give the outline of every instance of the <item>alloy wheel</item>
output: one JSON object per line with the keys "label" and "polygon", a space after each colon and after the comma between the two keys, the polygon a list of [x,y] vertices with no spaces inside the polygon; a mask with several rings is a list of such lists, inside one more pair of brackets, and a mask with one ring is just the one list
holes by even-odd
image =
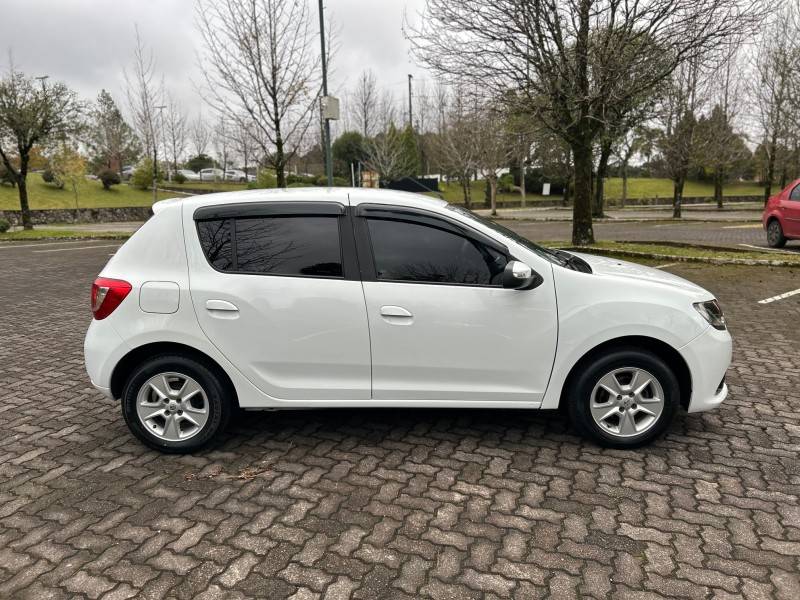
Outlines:
{"label": "alloy wheel", "polygon": [[196,435],[202,430],[209,418],[209,403],[206,393],[197,381],[191,377],[177,372],[163,372],[150,377],[141,387],[137,396],[136,409],[141,423],[150,434],[162,440],[173,442],[184,441]]}
{"label": "alloy wheel", "polygon": [[654,426],[659,419],[664,409],[664,391],[658,380],[646,370],[634,367],[622,367],[609,372],[599,379],[591,394],[590,401],[590,411],[595,424],[603,431],[616,437],[625,438],[640,435]]}

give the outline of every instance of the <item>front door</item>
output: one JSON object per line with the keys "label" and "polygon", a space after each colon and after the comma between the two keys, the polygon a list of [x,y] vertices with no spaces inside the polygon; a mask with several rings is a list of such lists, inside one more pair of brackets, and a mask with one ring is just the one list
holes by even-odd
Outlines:
{"label": "front door", "polygon": [[195,222],[187,223],[187,248],[190,259],[190,284],[192,300],[200,326],[211,342],[259,389],[273,398],[292,400],[354,400],[370,398],[370,355],[368,326],[361,283],[355,263],[352,232],[343,204],[316,202],[269,202],[205,207],[194,212]]}
{"label": "front door", "polygon": [[540,402],[546,389],[556,350],[557,322],[554,288],[549,264],[541,267],[545,282],[535,290],[521,291],[501,288],[502,270],[511,258],[506,247],[454,221],[429,212],[372,205],[358,207],[355,220],[364,290],[370,328],[372,356],[373,399],[384,400],[525,401]]}
{"label": "front door", "polygon": [[789,237],[796,238],[800,237],[800,184],[798,182],[780,202],[780,206],[782,210],[784,227],[784,234]]}

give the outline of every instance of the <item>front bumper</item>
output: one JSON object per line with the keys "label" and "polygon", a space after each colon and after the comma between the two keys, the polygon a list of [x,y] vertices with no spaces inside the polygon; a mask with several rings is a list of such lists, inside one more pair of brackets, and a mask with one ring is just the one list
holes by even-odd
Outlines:
{"label": "front bumper", "polygon": [[692,385],[692,392],[688,408],[689,413],[707,411],[717,408],[725,399],[728,393],[728,388],[724,380],[725,374],[731,362],[732,352],[732,341],[728,330],[721,331],[709,326],[705,331],[679,350],[690,370]]}

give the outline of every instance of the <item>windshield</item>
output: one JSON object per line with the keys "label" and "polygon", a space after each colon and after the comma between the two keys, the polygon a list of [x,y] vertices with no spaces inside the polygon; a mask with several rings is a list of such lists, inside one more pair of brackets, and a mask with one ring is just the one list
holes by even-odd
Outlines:
{"label": "windshield", "polygon": [[490,219],[486,219],[463,207],[448,204],[446,208],[455,212],[473,221],[481,224],[512,240],[518,244],[528,249],[549,261],[563,266],[567,265],[568,259],[564,257],[562,253],[539,245]]}

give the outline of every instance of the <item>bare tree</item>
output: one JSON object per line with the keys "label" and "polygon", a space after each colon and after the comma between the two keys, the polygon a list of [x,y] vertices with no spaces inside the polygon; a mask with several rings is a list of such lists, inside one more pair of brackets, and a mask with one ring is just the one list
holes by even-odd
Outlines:
{"label": "bare tree", "polygon": [[469,112],[465,106],[463,100],[462,90],[456,89],[453,98],[453,106],[448,108],[446,88],[440,85],[437,97],[437,109],[439,113],[440,131],[435,138],[435,149],[442,171],[447,177],[456,179],[461,187],[464,205],[468,208],[472,208],[471,185],[471,180],[478,167],[478,153],[475,141],[476,131],[474,119],[474,113]]}
{"label": "bare tree", "polygon": [[374,73],[370,70],[365,70],[359,77],[351,102],[352,102],[355,119],[355,126],[357,126],[365,138],[370,137],[375,127],[375,122],[377,118],[378,92],[376,80]]}
{"label": "bare tree", "polygon": [[192,122],[190,126],[190,135],[194,152],[196,156],[203,154],[207,154],[208,148],[212,138],[212,131],[209,129],[204,120],[202,114],[199,114]]}
{"label": "bare tree", "polygon": [[[575,176],[575,199],[573,215],[573,244],[582,245],[593,242],[591,206],[593,146],[603,130],[607,106],[627,104],[629,98],[639,96],[669,78],[674,70],[689,59],[700,57],[724,43],[731,35],[754,28],[760,21],[755,9],[761,0],[655,0],[630,2],[625,0],[426,0],[426,9],[419,26],[407,26],[416,57],[443,77],[471,80],[494,89],[519,89],[530,98],[531,111],[572,148]],[[593,61],[591,54],[602,53],[608,60]],[[612,30],[612,35],[599,35]]]}
{"label": "bare tree", "polygon": [[758,121],[763,137],[763,145],[767,161],[764,179],[764,203],[771,197],[774,183],[777,157],[779,153],[781,140],[787,136],[793,93],[798,91],[796,81],[798,70],[800,66],[800,48],[795,33],[800,25],[800,19],[796,4],[789,4],[774,16],[763,31],[753,58],[754,77],[750,79],[751,83],[750,88],[751,100],[755,106]]}
{"label": "bare tree", "polygon": [[153,201],[156,201],[156,175],[158,160],[158,149],[159,107],[162,106],[163,94],[162,86],[156,79],[156,69],[155,62],[152,52],[147,50],[143,43],[137,26],[135,30],[135,37],[134,60],[131,72],[125,70],[124,75],[126,83],[126,93],[129,106],[132,116],[133,127],[147,156],[152,156],[153,162]]}
{"label": "bare tree", "polygon": [[509,123],[506,115],[498,101],[490,101],[484,103],[475,114],[475,135],[474,140],[477,150],[477,165],[479,171],[489,185],[489,192],[491,215],[496,216],[497,210],[498,172],[503,168],[508,166],[514,154],[514,137],[509,129]]}
{"label": "bare tree", "polygon": [[249,166],[255,162],[258,149],[256,141],[251,132],[251,126],[247,125],[247,119],[243,117],[235,120],[229,133],[233,152],[242,160],[243,169],[245,173],[248,173]]}
{"label": "bare tree", "polygon": [[231,147],[231,125],[225,117],[220,117],[217,122],[214,128],[213,140],[216,157],[223,171],[223,181],[225,178],[225,173],[229,167],[229,162]]}
{"label": "bare tree", "polygon": [[173,174],[178,171],[178,163],[186,150],[188,133],[188,122],[186,114],[176,99],[168,94],[166,113],[164,123],[164,136],[169,157],[171,161]]}
{"label": "bare tree", "polygon": [[365,163],[368,168],[378,173],[382,181],[389,181],[398,179],[406,174],[407,168],[406,160],[407,156],[402,141],[402,132],[398,131],[394,124],[390,124],[386,130],[365,141]]}
{"label": "bare tree", "polygon": [[73,92],[62,83],[47,86],[45,81],[38,82],[19,71],[11,63],[7,74],[0,82],[0,160],[6,171],[6,176],[17,186],[24,230],[33,228],[27,190],[27,180],[32,150],[53,139],[63,139],[72,132],[78,123],[81,109]]}
{"label": "bare tree", "polygon": [[300,146],[307,131],[317,117],[317,101],[319,97],[319,54],[314,43],[317,39],[307,0],[199,0],[197,4],[197,21],[204,44],[203,61],[207,102],[221,114],[237,116],[247,114],[249,124],[256,130],[255,135],[267,160],[275,168],[278,187],[286,187],[285,167]]}

